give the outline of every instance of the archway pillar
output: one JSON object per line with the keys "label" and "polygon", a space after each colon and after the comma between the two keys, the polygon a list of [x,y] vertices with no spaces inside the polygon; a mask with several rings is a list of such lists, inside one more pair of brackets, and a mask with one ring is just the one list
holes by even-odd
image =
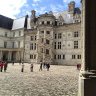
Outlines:
{"label": "archway pillar", "polygon": [[81,29],[82,27],[82,31],[83,37],[82,35],[83,45],[83,54],[82,65],[83,63],[79,76],[79,87],[78,96],[96,96],[96,4],[95,6],[96,2],[95,0],[82,0],[82,25]]}

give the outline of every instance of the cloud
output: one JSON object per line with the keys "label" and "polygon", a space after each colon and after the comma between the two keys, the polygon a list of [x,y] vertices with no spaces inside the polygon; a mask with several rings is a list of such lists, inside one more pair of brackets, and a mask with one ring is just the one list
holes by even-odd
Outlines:
{"label": "cloud", "polygon": [[11,18],[16,18],[16,15],[20,13],[21,11],[21,9],[24,5],[27,6],[29,5],[26,5],[27,1],[28,0],[1,0],[0,3],[0,14],[4,15]]}
{"label": "cloud", "polygon": [[40,2],[42,0],[33,0],[33,2]]}
{"label": "cloud", "polygon": [[44,14],[46,11],[46,7],[40,7],[39,9],[37,8],[35,9],[37,14]]}
{"label": "cloud", "polygon": [[56,12],[64,10],[64,6],[59,4],[58,5],[54,5],[52,4],[50,5],[51,11]]}

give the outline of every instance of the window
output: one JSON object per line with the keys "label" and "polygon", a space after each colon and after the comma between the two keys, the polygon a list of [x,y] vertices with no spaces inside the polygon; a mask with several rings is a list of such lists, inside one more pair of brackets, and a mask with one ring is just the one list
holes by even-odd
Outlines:
{"label": "window", "polygon": [[36,55],[34,55],[34,59],[36,59]]}
{"label": "window", "polygon": [[18,48],[20,48],[20,41],[18,41]]}
{"label": "window", "polygon": [[34,43],[30,44],[30,50],[33,50],[33,44]]}
{"label": "window", "polygon": [[81,59],[81,55],[77,55],[77,59]]}
{"label": "window", "polygon": [[33,55],[30,55],[30,59],[33,59]]}
{"label": "window", "polygon": [[44,32],[45,31],[41,31],[42,35]]}
{"label": "window", "polygon": [[78,47],[78,41],[74,41],[74,49],[77,49]]}
{"label": "window", "polygon": [[21,36],[21,31],[19,31],[19,36]]}
{"label": "window", "polygon": [[7,42],[4,42],[4,48],[8,47],[7,46]]}
{"label": "window", "polygon": [[13,32],[13,37],[15,37],[15,32]]}
{"label": "window", "polygon": [[50,42],[50,41],[46,39],[46,44],[49,44]]}
{"label": "window", "polygon": [[41,37],[41,43],[45,42],[44,41],[43,37],[42,39]]}
{"label": "window", "polygon": [[41,48],[41,53],[43,53],[43,48]]}
{"label": "window", "polygon": [[48,34],[50,34],[50,31],[45,32]]}
{"label": "window", "polygon": [[58,59],[61,59],[61,55],[58,55]]}
{"label": "window", "polygon": [[57,38],[57,34],[55,34],[55,40]]}
{"label": "window", "polygon": [[74,55],[72,55],[72,59],[75,59],[77,57]]}
{"label": "window", "polygon": [[32,42],[34,37],[32,36],[31,35],[30,39]]}
{"label": "window", "polygon": [[35,35],[35,39],[36,41],[36,37]]}
{"label": "window", "polygon": [[58,42],[58,49],[61,49],[61,42]]}
{"label": "window", "polygon": [[54,59],[56,59],[56,55],[54,55]]}
{"label": "window", "polygon": [[12,48],[14,48],[14,42],[12,42]]}
{"label": "window", "polygon": [[47,21],[47,24],[50,25],[50,21]]}
{"label": "window", "polygon": [[42,21],[42,24],[44,24],[44,21]]}
{"label": "window", "polygon": [[62,38],[62,34],[60,33],[58,33],[58,39],[61,39]]}
{"label": "window", "polygon": [[63,55],[62,59],[65,59],[65,55]]}
{"label": "window", "polygon": [[5,32],[5,37],[7,37],[7,32]]}
{"label": "window", "polygon": [[54,42],[54,49],[56,49],[56,42]]}
{"label": "window", "polygon": [[46,54],[49,54],[49,51],[50,50],[46,49]]}
{"label": "window", "polygon": [[78,31],[74,32],[74,37],[78,37],[79,35]]}
{"label": "window", "polygon": [[36,42],[34,45],[34,50],[36,50]]}

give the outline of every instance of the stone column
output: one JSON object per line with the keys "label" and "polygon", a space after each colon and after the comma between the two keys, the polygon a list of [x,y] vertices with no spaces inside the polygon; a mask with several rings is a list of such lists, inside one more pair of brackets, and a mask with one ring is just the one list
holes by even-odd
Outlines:
{"label": "stone column", "polygon": [[2,60],[2,51],[0,51],[0,60]]}
{"label": "stone column", "polygon": [[96,96],[96,4],[95,6],[96,2],[95,0],[82,0],[82,10],[83,8],[82,17],[82,24],[83,22],[82,26],[83,40],[83,51],[82,68],[80,72],[79,79],[79,89],[78,96]]}
{"label": "stone column", "polygon": [[8,53],[8,61],[11,61],[12,56],[12,52],[10,50]]}

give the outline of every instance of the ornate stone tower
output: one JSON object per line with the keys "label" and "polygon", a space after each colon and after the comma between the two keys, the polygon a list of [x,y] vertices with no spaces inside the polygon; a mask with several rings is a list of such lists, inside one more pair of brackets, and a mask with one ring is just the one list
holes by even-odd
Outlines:
{"label": "ornate stone tower", "polygon": [[74,0],[73,2],[72,0],[68,5],[68,11],[70,14],[74,14],[75,4]]}
{"label": "ornate stone tower", "polygon": [[36,25],[36,12],[37,11],[33,10],[31,12],[31,16],[30,20],[31,18],[30,23],[31,27],[33,30]]}
{"label": "ornate stone tower", "polygon": [[53,42],[53,33],[54,29],[53,26],[55,23],[55,19],[54,15],[46,13],[41,15],[40,16],[38,19],[38,26],[37,31],[38,29],[37,36],[37,42],[38,48],[37,49],[38,53],[37,51],[38,54],[37,59],[38,61],[36,62],[43,62],[52,63],[53,57],[52,51],[53,49],[53,44],[52,46]]}
{"label": "ornate stone tower", "polygon": [[36,12],[37,11],[33,10],[31,12],[31,19],[34,19],[36,14]]}

